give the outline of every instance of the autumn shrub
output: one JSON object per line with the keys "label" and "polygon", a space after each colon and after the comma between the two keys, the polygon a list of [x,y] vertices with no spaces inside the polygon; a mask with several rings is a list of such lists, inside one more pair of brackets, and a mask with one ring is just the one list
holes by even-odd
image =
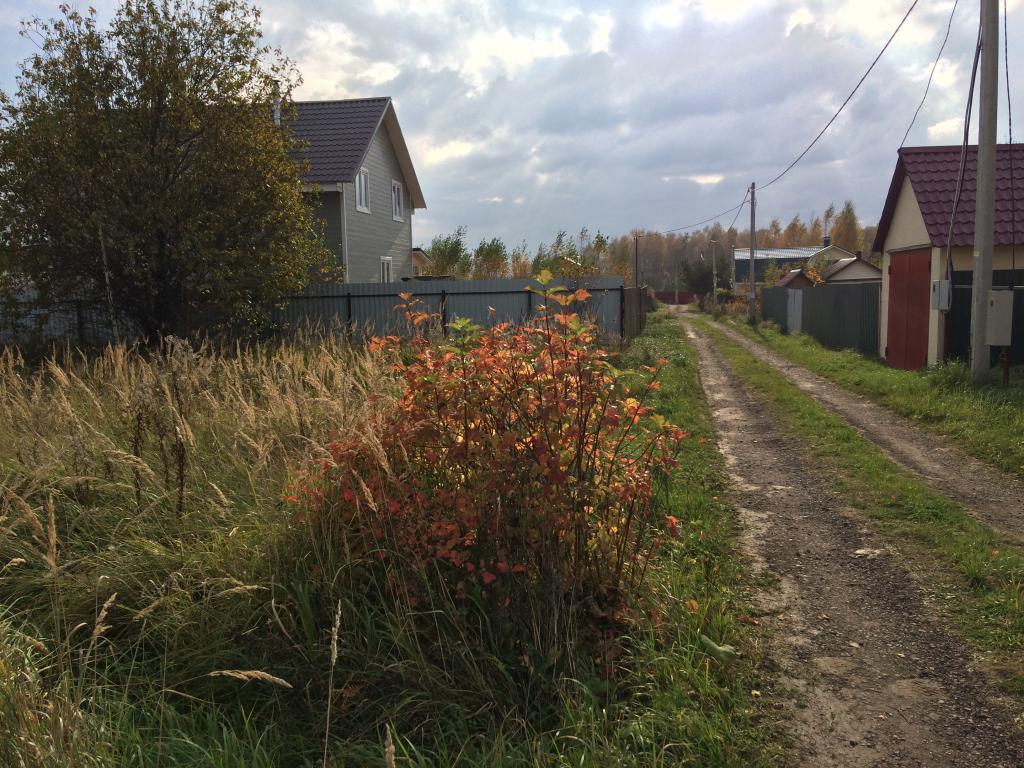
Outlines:
{"label": "autumn shrub", "polygon": [[[288,493],[297,517],[321,528],[355,558],[386,565],[391,595],[417,609],[431,602],[431,593],[442,592],[467,610],[482,609],[518,656],[551,661],[578,637],[604,637],[629,618],[657,548],[675,532],[676,520],[665,514],[659,494],[685,434],[653,413],[648,401],[658,387],[658,364],[628,375],[615,369],[611,355],[596,344],[595,331],[568,308],[588,295],[543,293],[545,310],[534,324],[516,327],[500,324],[485,330],[462,321],[451,323],[451,338],[440,346],[421,339],[377,338],[373,347],[390,352],[406,387],[395,408],[382,413],[374,434],[331,442],[330,459],[307,468]],[[414,325],[430,320],[410,296],[404,296]]]}

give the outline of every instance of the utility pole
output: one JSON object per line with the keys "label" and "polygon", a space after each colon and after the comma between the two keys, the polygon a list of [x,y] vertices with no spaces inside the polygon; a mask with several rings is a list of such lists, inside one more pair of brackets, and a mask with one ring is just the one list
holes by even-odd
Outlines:
{"label": "utility pole", "polygon": [[712,304],[713,308],[717,308],[717,275],[716,254],[718,241],[714,239],[710,239],[709,242],[712,246],[712,261],[713,281]]}
{"label": "utility pole", "polygon": [[981,18],[980,105],[977,162],[977,185],[974,236],[973,273],[971,318],[971,369],[972,381],[977,384],[986,383],[990,375],[990,351],[986,341],[988,303],[992,280],[997,114],[998,90],[999,34],[998,0],[981,0]]}
{"label": "utility pole", "polygon": [[640,235],[634,233],[634,259],[635,287],[639,288],[640,283],[638,247],[638,243]]}
{"label": "utility pole", "polygon": [[755,260],[756,238],[756,226],[755,213],[756,209],[755,194],[755,183],[753,181],[750,187],[750,236],[749,269],[748,306],[748,320],[751,325],[756,323]]}

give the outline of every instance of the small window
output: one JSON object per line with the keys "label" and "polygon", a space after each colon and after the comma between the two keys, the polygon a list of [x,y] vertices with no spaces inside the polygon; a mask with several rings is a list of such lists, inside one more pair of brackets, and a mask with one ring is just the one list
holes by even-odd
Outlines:
{"label": "small window", "polygon": [[404,221],[404,204],[403,187],[401,183],[393,180],[392,185],[393,220],[398,221]]}
{"label": "small window", "polygon": [[382,257],[381,262],[381,283],[388,283],[392,281],[392,257]]}
{"label": "small window", "polygon": [[367,168],[362,168],[359,172],[356,178],[356,206],[357,210],[368,213],[370,212],[369,174]]}

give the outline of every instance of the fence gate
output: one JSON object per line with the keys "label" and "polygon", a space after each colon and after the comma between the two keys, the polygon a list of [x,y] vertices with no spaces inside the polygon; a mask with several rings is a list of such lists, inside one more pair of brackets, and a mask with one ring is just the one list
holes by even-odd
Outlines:
{"label": "fence gate", "polygon": [[786,328],[788,333],[800,333],[802,329],[802,320],[803,290],[791,289],[787,291],[787,319]]}

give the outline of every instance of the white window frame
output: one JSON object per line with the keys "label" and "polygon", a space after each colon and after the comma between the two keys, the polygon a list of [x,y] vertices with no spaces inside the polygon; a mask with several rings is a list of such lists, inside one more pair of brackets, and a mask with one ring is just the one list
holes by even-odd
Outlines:
{"label": "white window frame", "polygon": [[370,202],[370,187],[369,172],[367,168],[363,167],[357,172],[355,187],[355,203],[357,211],[365,213],[371,213]]}
{"label": "white window frame", "polygon": [[393,257],[381,257],[380,273],[381,283],[389,283],[393,281]]}
{"label": "white window frame", "polygon": [[402,182],[392,179],[392,195],[393,221],[404,222],[404,188]]}

